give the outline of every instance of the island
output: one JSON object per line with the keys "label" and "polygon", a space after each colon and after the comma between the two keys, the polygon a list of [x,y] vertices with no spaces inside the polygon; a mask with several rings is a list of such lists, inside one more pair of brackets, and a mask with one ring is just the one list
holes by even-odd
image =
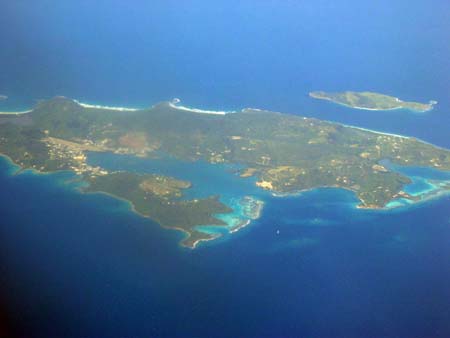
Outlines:
{"label": "island", "polygon": [[[185,192],[192,187],[190,183],[175,177],[127,171],[111,171],[89,164],[88,157],[91,152],[106,152],[142,157],[168,156],[185,161],[206,161],[212,164],[224,163],[238,164],[241,169],[236,173],[243,179],[253,179],[257,186],[279,196],[296,194],[303,191],[323,187],[346,189],[353,192],[360,202],[358,208],[380,209],[396,198],[416,199],[403,191],[404,186],[411,182],[408,177],[385,166],[386,160],[396,165],[428,167],[440,170],[450,170],[450,151],[411,137],[383,133],[312,118],[255,109],[244,109],[237,112],[220,114],[204,113],[184,107],[180,109],[172,102],[164,102],[147,109],[127,110],[85,105],[66,97],[58,97],[40,102],[28,113],[13,117],[0,117],[0,152],[22,168],[45,172],[71,170],[86,184],[80,189],[87,193],[98,192],[108,194],[129,202],[135,212],[156,222],[165,228],[178,230],[187,234],[180,244],[193,249],[200,242],[217,238],[221,234],[204,231],[202,226],[227,228],[231,233],[241,229],[246,223],[239,223],[230,228],[221,216],[232,212],[231,208],[214,195],[197,199],[185,199]],[[258,218],[262,207],[258,201],[246,197],[248,220]]]}
{"label": "island", "polygon": [[423,103],[403,101],[395,97],[373,92],[356,92],[352,91],[338,92],[331,92],[315,91],[308,94],[313,98],[332,101],[332,102],[353,108],[367,110],[385,110],[404,109],[416,112],[426,112],[432,109],[437,102],[438,101],[431,101],[427,104]]}
{"label": "island", "polygon": [[5,95],[4,95],[0,95],[0,102],[1,100],[5,100],[9,97]]}

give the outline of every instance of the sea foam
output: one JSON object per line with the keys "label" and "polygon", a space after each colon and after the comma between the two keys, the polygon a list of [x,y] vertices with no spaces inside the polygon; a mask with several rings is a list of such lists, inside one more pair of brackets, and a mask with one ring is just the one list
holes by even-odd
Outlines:
{"label": "sea foam", "polygon": [[84,103],[77,100],[72,100],[81,106],[85,108],[101,109],[106,110],[125,111],[137,111],[140,109],[135,108],[123,107],[111,106],[97,105]]}
{"label": "sea foam", "polygon": [[175,98],[169,103],[170,107],[174,108],[174,109],[192,112],[197,113],[207,114],[224,115],[229,113],[233,113],[236,111],[218,111],[206,110],[194,108],[186,107],[187,106],[178,105],[178,103],[182,101],[181,100],[177,98]]}

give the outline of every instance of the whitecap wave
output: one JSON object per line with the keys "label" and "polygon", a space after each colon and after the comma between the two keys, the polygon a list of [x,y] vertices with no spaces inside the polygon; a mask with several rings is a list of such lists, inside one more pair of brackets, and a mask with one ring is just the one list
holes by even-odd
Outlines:
{"label": "whitecap wave", "polygon": [[205,114],[223,115],[231,113],[233,113],[236,111],[220,111],[206,110],[188,107],[180,105],[177,104],[181,102],[181,100],[177,98],[174,98],[169,104],[169,106],[173,108],[178,110],[189,111],[189,112]]}
{"label": "whitecap wave", "polygon": [[10,111],[0,112],[0,115],[17,115],[26,114],[32,112],[32,110],[28,110],[24,111]]}
{"label": "whitecap wave", "polygon": [[136,108],[124,107],[111,106],[99,105],[84,103],[77,100],[72,100],[81,106],[85,108],[101,109],[106,110],[125,111],[137,111],[140,110]]}
{"label": "whitecap wave", "polygon": [[410,137],[398,134],[383,132],[378,131],[370,129],[359,127],[348,125],[343,125],[350,128],[357,129],[373,133],[377,134],[390,136],[402,138],[406,139],[410,139]]}

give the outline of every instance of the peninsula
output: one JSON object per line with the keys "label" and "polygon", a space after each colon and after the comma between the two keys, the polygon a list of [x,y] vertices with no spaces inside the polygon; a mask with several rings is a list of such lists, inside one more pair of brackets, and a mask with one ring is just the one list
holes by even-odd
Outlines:
{"label": "peninsula", "polygon": [[30,113],[13,117],[0,117],[0,152],[22,167],[47,172],[62,170],[71,170],[87,183],[86,192],[102,192],[130,202],[136,212],[157,222],[163,227],[182,231],[187,235],[181,244],[192,249],[201,241],[210,240],[220,236],[203,231],[201,226],[228,227],[219,215],[232,212],[229,206],[223,203],[218,196],[210,196],[199,199],[185,199],[185,192],[192,184],[174,177],[127,171],[109,171],[104,168],[90,165],[87,159],[90,152],[107,152],[143,157],[157,157],[163,154],[180,160],[240,164],[243,168],[239,174],[244,178],[252,176],[259,187],[278,195],[289,195],[305,190],[323,187],[343,188],[354,192],[360,202],[359,208],[384,208],[392,200],[398,198],[415,199],[401,190],[410,182],[409,178],[382,165],[384,159],[398,165],[429,167],[441,170],[450,170],[450,151],[413,138],[376,132],[316,119],[255,109],[249,109],[227,114],[210,114],[179,108],[171,102],[163,102],[148,109],[128,110],[87,106],[65,97],[57,97],[38,103]]}
{"label": "peninsula", "polygon": [[368,110],[382,110],[405,109],[416,112],[425,112],[431,110],[437,102],[435,101],[431,101],[427,104],[423,103],[403,101],[398,98],[374,92],[356,92],[352,91],[338,92],[331,92],[315,91],[308,94],[313,98],[327,100],[352,108]]}

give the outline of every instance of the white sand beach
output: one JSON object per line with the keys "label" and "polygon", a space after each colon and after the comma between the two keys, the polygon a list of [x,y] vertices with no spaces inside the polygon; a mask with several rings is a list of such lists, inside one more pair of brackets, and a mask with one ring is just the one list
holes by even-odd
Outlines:
{"label": "white sand beach", "polygon": [[33,110],[28,110],[24,111],[14,111],[4,112],[0,112],[0,115],[18,115],[30,113]]}
{"label": "white sand beach", "polygon": [[141,110],[136,108],[123,107],[111,106],[97,105],[84,103],[74,99],[73,101],[85,108],[101,109],[106,110],[125,111],[136,111]]}
{"label": "white sand beach", "polygon": [[403,135],[391,133],[377,131],[361,127],[352,126],[350,125],[345,125],[344,123],[344,126],[355,129],[357,129],[373,133],[377,134],[390,136],[402,138],[407,139],[411,138]]}
{"label": "white sand beach", "polygon": [[230,113],[235,113],[235,111],[219,111],[205,110],[183,106],[177,104],[182,101],[178,98],[174,98],[169,104],[169,106],[175,109],[197,113],[205,114],[224,115]]}

